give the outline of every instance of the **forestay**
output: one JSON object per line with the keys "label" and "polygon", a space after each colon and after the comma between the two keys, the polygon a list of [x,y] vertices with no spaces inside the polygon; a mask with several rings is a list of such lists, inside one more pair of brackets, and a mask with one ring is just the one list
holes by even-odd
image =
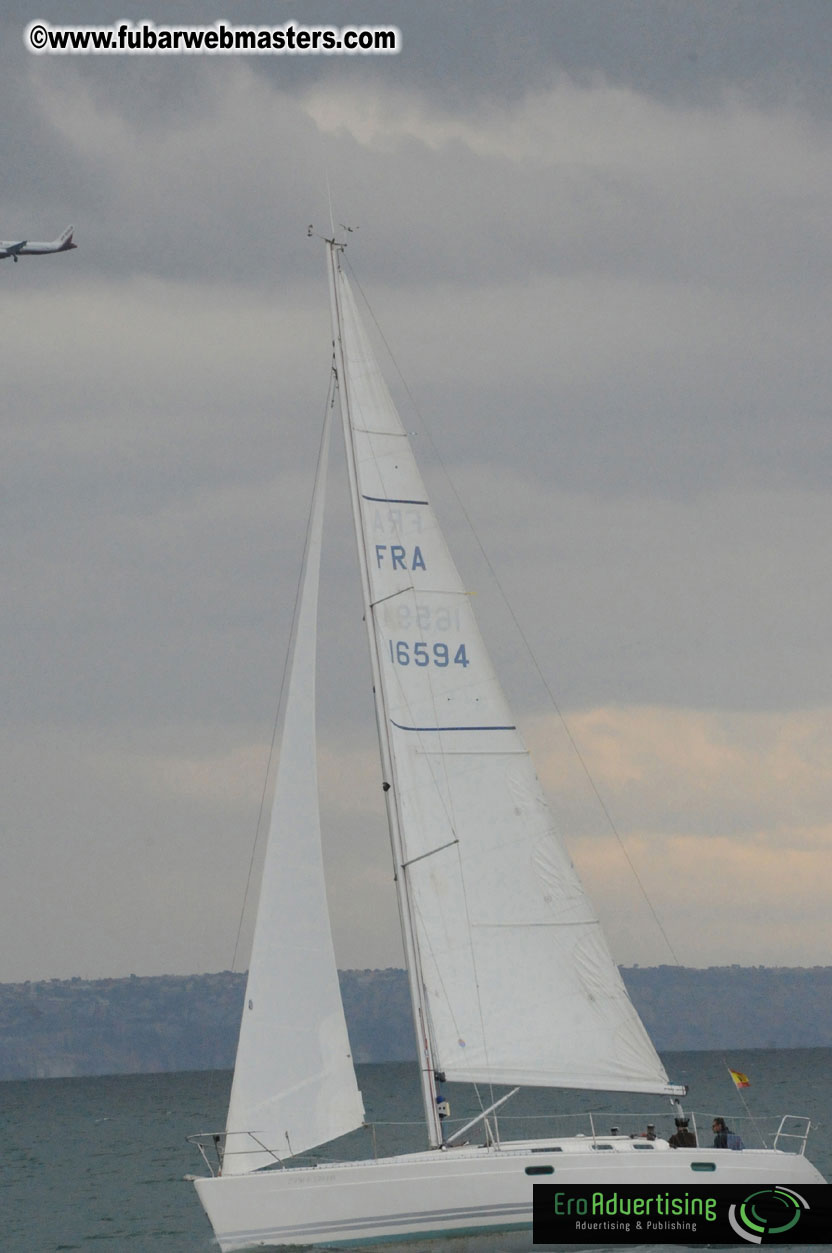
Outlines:
{"label": "forestay", "polygon": [[315,702],[316,621],[329,427],[328,413],[317,478],[284,706],[273,807],[230,1103],[223,1175],[246,1173],[339,1136],[363,1124],[364,1111],[356,1082],[338,982],[323,875],[316,767]]}
{"label": "forestay", "polygon": [[542,790],[486,653],[467,594],[441,534],[402,424],[376,363],[347,279],[338,265],[336,277],[345,376],[341,402],[347,401],[371,601],[368,609],[379,656],[383,723],[389,740],[403,860],[431,1030],[435,1064],[451,1080],[658,1092],[675,1092],[627,994],[591,906],[553,824]]}

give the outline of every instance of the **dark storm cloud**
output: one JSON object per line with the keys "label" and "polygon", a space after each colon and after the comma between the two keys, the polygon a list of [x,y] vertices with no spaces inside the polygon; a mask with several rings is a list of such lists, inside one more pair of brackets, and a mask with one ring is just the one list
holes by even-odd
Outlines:
{"label": "dark storm cloud", "polygon": [[[260,790],[294,589],[314,455],[330,370],[330,338],[320,241],[306,239],[307,222],[328,231],[327,173],[338,220],[358,226],[347,251],[417,404],[389,371],[465,573],[487,618],[486,580],[436,463],[446,463],[556,691],[597,755],[598,778],[624,807],[637,791],[648,838],[690,838],[668,874],[693,873],[696,837],[717,838],[718,814],[765,850],[814,847],[811,874],[821,883],[828,835],[821,824],[828,705],[830,387],[828,294],[832,212],[828,8],[826,3],[445,3],[248,5],[230,21],[397,22],[405,43],[397,58],[33,58],[20,37],[33,15],[66,22],[66,5],[7,6],[0,20],[0,236],[49,237],[74,220],[79,251],[0,266],[3,331],[3,817],[7,831],[0,943],[13,977],[194,969],[225,964]],[[373,948],[369,888],[388,878],[381,818],[354,779],[378,797],[371,731],[355,730],[371,703],[344,488],[333,495],[322,617],[321,690],[335,697],[322,727],[325,804],[334,824],[335,908],[349,964],[390,961],[395,910]],[[516,672],[517,641],[487,627],[500,667],[544,726],[544,763],[553,722]],[[706,816],[665,783],[679,772],[710,790]],[[220,10],[192,4],[153,13],[156,21],[205,21]],[[760,830],[759,781],[781,797],[774,828]],[[124,14],[110,3],[73,8],[74,21],[111,22]],[[692,899],[686,939],[702,955],[694,914],[709,886],[700,882]],[[604,727],[637,730],[631,759]],[[798,919],[804,902],[798,891],[780,906]],[[795,820],[784,817],[787,790],[797,797]]]}

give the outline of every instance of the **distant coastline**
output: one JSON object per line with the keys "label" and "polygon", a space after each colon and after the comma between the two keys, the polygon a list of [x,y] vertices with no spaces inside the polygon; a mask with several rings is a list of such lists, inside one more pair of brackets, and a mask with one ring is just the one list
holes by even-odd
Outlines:
{"label": "distant coastline", "polygon": [[[223,972],[214,974],[0,984],[0,1080],[228,1068],[232,1067],[246,975]],[[731,966],[702,969],[661,966],[621,968],[628,990],[659,1050],[832,1047],[832,967],[776,968]],[[396,969],[339,972],[354,1056],[358,1062],[404,1061],[415,1056],[405,973]]]}

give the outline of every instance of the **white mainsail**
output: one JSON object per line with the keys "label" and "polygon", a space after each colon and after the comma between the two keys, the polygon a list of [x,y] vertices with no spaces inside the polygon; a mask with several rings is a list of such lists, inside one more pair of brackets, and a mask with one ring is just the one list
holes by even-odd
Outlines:
{"label": "white mainsail", "polygon": [[363,1124],[364,1112],[355,1077],[337,975],[323,874],[317,782],[315,719],[315,672],[317,607],[330,418],[328,409],[312,508],[281,731],[273,807],[228,1116],[223,1175],[243,1174],[331,1140]]}
{"label": "white mainsail", "polygon": [[374,635],[380,682],[382,732],[388,740],[402,865],[429,1022],[433,1062],[451,1080],[652,1092],[675,1092],[624,987],[593,910],[553,824],[544,795],[483,645],[467,594],[440,531],[405,432],[373,354],[348,282],[337,259],[334,272],[343,373],[340,398],[346,413],[369,589],[368,622]]}

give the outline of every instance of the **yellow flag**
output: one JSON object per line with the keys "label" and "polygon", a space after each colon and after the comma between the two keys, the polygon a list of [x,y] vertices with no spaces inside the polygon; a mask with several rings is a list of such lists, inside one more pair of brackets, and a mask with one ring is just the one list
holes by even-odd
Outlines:
{"label": "yellow flag", "polygon": [[745,1088],[750,1086],[749,1079],[745,1074],[729,1068],[729,1072],[736,1087],[739,1089]]}

